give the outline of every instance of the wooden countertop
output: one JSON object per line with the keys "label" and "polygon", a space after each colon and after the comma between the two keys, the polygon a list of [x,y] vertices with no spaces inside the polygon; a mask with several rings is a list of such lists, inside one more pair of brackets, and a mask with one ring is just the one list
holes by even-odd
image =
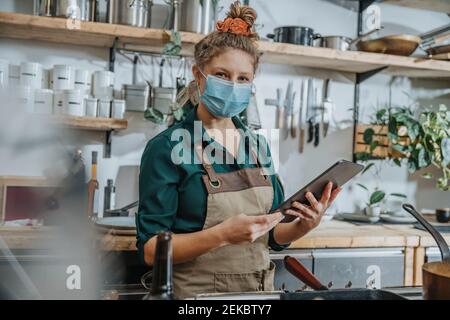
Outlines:
{"label": "wooden countertop", "polygon": [[[319,227],[308,234],[304,237],[292,243],[289,249],[338,248],[386,247],[424,247],[435,246],[434,241],[427,232],[420,230],[414,229],[412,225],[358,225],[348,222],[332,220],[332,221],[323,222]],[[45,249],[49,242],[56,237],[55,228],[47,227],[34,228],[32,227],[23,227],[19,228],[9,227],[0,227],[0,234],[10,249]],[[129,235],[123,236],[108,234],[100,234],[98,246],[103,250],[112,251],[132,251],[136,250],[135,239],[135,235]],[[448,243],[450,243],[450,234],[446,234],[445,237]]]}

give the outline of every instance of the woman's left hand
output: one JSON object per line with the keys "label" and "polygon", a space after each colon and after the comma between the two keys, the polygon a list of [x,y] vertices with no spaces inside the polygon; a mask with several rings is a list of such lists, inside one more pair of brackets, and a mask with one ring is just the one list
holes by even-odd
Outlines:
{"label": "woman's left hand", "polygon": [[302,226],[308,229],[312,229],[318,226],[320,222],[322,217],[328,208],[332,203],[338,194],[342,190],[339,187],[333,190],[333,183],[329,182],[324,189],[321,198],[319,202],[310,191],[305,195],[309,202],[309,206],[296,201],[292,203],[291,209],[286,210],[285,214],[289,214],[300,218],[298,221]]}

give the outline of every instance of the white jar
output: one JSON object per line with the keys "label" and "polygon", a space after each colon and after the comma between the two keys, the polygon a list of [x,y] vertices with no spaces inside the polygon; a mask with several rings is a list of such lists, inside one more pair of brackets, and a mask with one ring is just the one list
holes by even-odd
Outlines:
{"label": "white jar", "polygon": [[20,85],[25,86],[30,86],[31,88],[38,89],[42,88],[42,72],[43,68],[41,64],[40,63],[30,62],[22,62],[20,66]]}
{"label": "white jar", "polygon": [[87,70],[76,69],[75,74],[74,89],[84,91],[87,96],[91,93],[91,81],[92,77],[91,73]]}
{"label": "white jar", "polygon": [[98,111],[98,99],[94,98],[85,98],[85,107],[86,113],[85,111],[85,116],[90,117],[97,117]]}
{"label": "white jar", "polygon": [[9,78],[9,62],[5,60],[0,60],[0,87],[6,87],[8,86]]}
{"label": "white jar", "polygon": [[49,89],[50,87],[50,70],[48,69],[43,69],[42,72],[42,83],[41,88],[44,89]]}
{"label": "white jar", "polygon": [[68,65],[56,65],[53,67],[52,76],[52,89],[56,91],[57,90],[73,90],[74,88],[75,74],[75,69],[72,67]]}
{"label": "white jar", "polygon": [[35,89],[34,102],[34,112],[40,114],[52,114],[53,110],[53,91],[49,89],[37,89],[36,91]]}
{"label": "white jar", "polygon": [[100,99],[99,101],[98,108],[98,117],[105,118],[110,118],[111,116],[111,100],[104,99]]}
{"label": "white jar", "polygon": [[62,91],[54,91],[53,96],[53,113],[56,114],[64,114],[64,92]]}
{"label": "white jar", "polygon": [[18,105],[20,110],[27,112],[33,112],[34,106],[34,89],[28,86],[18,86],[16,89],[16,96]]}
{"label": "white jar", "polygon": [[94,74],[93,81],[94,85],[93,86],[93,93],[95,98],[102,99],[106,99],[113,100],[114,83],[115,73],[108,71],[96,71]]}
{"label": "white jar", "polygon": [[125,100],[121,100],[115,99],[114,101],[113,99],[111,110],[111,118],[119,119],[123,119],[124,118],[125,106]]}
{"label": "white jar", "polygon": [[20,66],[18,65],[14,65],[10,64],[9,67],[9,75],[8,86],[12,88],[20,85]]}
{"label": "white jar", "polygon": [[65,114],[73,116],[85,116],[84,99],[85,99],[84,94],[81,90],[65,90],[64,92],[63,105],[63,109]]}

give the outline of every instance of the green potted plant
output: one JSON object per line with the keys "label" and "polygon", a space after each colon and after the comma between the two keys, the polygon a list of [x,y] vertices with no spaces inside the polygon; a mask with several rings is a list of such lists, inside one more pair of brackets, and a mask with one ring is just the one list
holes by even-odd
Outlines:
{"label": "green potted plant", "polygon": [[[398,156],[387,157],[399,166],[406,165],[410,173],[425,169],[431,166],[437,167],[441,173],[440,177],[436,177],[436,186],[441,190],[446,191],[450,190],[450,113],[445,105],[440,105],[437,110],[429,109],[425,109],[416,115],[409,107],[390,107],[379,109],[375,114],[373,124],[387,127],[387,138],[391,147],[397,152]],[[361,152],[356,154],[356,159],[364,161],[368,161],[372,155],[372,151],[376,149],[378,142],[373,139],[376,133],[373,129],[367,128],[364,132],[364,142],[371,146],[367,152]],[[433,178],[432,174],[428,172],[423,172],[422,177],[429,179]],[[403,138],[407,136],[407,141]]]}
{"label": "green potted plant", "polygon": [[382,201],[389,197],[406,198],[406,195],[398,193],[391,193],[387,195],[385,191],[380,190],[376,188],[371,192],[366,186],[358,182],[357,185],[368,192],[368,199],[366,203],[366,207],[364,209],[364,213],[368,216],[380,216],[381,212],[381,208],[380,205]]}

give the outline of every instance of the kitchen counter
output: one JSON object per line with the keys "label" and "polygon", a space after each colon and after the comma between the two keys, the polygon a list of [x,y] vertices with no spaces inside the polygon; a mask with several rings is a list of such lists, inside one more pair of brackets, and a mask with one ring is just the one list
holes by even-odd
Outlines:
{"label": "kitchen counter", "polygon": [[[289,249],[339,248],[412,247],[426,247],[435,246],[435,242],[427,232],[416,229],[411,225],[392,225],[386,224],[368,225],[364,224],[360,225],[342,221],[333,220],[324,222],[317,228],[302,238],[292,243]],[[0,234],[10,249],[37,249],[47,241],[56,235],[56,229],[52,227],[0,227]],[[136,251],[135,241],[136,241],[135,235],[119,235],[99,233],[98,240],[98,245],[101,250],[118,251]],[[450,234],[444,234],[446,239],[450,244]]]}
{"label": "kitchen counter", "polygon": [[[422,266],[425,261],[426,248],[437,246],[428,232],[416,229],[411,225],[377,224],[378,225],[357,224],[341,221],[333,220],[324,222],[317,228],[302,238],[292,243],[289,249],[314,249],[337,248],[403,248],[405,256],[404,267],[404,286],[422,285]],[[13,250],[28,249],[47,249],[51,247],[51,243],[57,238],[57,229],[50,227],[22,227],[18,228],[8,227],[0,227],[0,234],[9,248]],[[93,233],[93,239],[99,240],[95,244],[101,251],[129,252],[136,251],[135,238],[134,234],[119,235],[100,233]],[[450,234],[446,233],[444,237],[450,245]]]}

